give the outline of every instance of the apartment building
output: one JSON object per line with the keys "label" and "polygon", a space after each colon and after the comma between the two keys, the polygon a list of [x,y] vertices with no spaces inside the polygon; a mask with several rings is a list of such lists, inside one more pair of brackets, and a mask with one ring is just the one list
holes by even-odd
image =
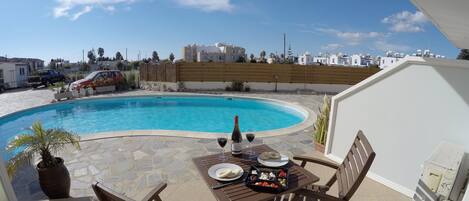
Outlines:
{"label": "apartment building", "polygon": [[246,59],[245,48],[223,43],[217,43],[213,46],[197,45],[196,44],[185,46],[182,51],[183,55],[183,60],[187,62],[224,62],[228,63],[237,62],[238,60],[242,60]]}

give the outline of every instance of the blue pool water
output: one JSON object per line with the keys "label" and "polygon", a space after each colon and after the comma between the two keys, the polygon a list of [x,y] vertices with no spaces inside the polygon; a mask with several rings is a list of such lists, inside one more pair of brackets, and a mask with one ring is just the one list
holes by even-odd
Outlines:
{"label": "blue pool water", "polygon": [[4,147],[8,141],[18,134],[27,132],[26,129],[35,121],[41,121],[45,128],[63,128],[81,135],[91,134],[101,132],[128,130],[181,130],[224,133],[231,133],[233,126],[233,119],[235,115],[239,115],[240,127],[241,131],[263,131],[288,127],[302,122],[305,117],[297,111],[274,102],[252,99],[219,97],[203,96],[147,96],[143,97],[128,97],[82,100],[48,105],[19,112],[0,118],[0,146]]}

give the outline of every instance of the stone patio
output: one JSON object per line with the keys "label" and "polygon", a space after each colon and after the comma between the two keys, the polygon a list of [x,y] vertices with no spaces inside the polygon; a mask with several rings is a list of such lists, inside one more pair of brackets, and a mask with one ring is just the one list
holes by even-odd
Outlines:
{"label": "stone patio", "polygon": [[[168,182],[168,187],[162,193],[163,200],[173,201],[184,200],[195,200],[208,201],[215,200],[209,189],[202,180],[191,160],[194,157],[217,153],[221,151],[215,139],[203,139],[163,136],[148,136],[144,137],[128,137],[105,139],[82,142],[80,151],[69,148],[59,155],[64,158],[72,179],[71,193],[72,197],[90,197],[95,196],[90,186],[93,181],[101,181],[107,186],[136,200],[142,199],[158,182]],[[261,138],[255,139],[254,144],[266,144],[277,150],[290,156],[297,155],[310,155],[324,157],[314,150],[312,139],[312,128],[308,128],[303,131],[282,136]],[[0,115],[35,106],[46,104],[52,99],[52,93],[46,90],[12,92],[0,95]],[[20,172],[12,182],[19,201],[46,199],[39,186],[35,169],[27,168]],[[366,179],[352,200],[410,200],[410,199],[372,180]],[[235,95],[270,98],[299,103],[317,112],[322,100],[322,95],[307,94],[240,93]],[[314,166],[306,166],[311,171],[323,179],[319,183],[324,182],[332,174],[332,170],[326,168]],[[143,91],[136,91],[102,96],[138,95],[163,94],[159,92]],[[11,100],[28,100],[26,101],[15,101]]]}

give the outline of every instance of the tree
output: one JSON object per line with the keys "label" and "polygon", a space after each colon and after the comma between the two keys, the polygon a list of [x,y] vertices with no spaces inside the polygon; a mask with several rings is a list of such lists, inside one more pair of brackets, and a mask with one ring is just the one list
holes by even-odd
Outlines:
{"label": "tree", "polygon": [[116,53],[115,59],[119,61],[123,60],[123,56],[122,55],[119,51],[117,52]]}
{"label": "tree", "polygon": [[103,58],[104,54],[104,49],[100,47],[98,49],[98,54],[100,58]]}
{"label": "tree", "polygon": [[245,59],[244,56],[242,56],[238,57],[239,58],[235,61],[238,63],[245,63]]}
{"label": "tree", "polygon": [[265,59],[266,53],[263,49],[260,53],[261,62],[265,63]]}
{"label": "tree", "polygon": [[457,59],[464,60],[469,60],[469,50],[467,49],[461,49],[461,50],[457,58]]}
{"label": "tree", "polygon": [[88,61],[89,64],[91,64],[95,63],[96,59],[95,50],[93,49],[89,51],[88,52],[87,56],[89,60]]}
{"label": "tree", "polygon": [[153,51],[152,56],[152,61],[155,62],[159,62],[160,60],[157,52],[155,51]]}
{"label": "tree", "polygon": [[256,63],[255,57],[254,54],[250,54],[250,62],[252,63]]}
{"label": "tree", "polygon": [[169,58],[170,61],[173,62],[175,58],[174,54],[172,53],[170,53]]}

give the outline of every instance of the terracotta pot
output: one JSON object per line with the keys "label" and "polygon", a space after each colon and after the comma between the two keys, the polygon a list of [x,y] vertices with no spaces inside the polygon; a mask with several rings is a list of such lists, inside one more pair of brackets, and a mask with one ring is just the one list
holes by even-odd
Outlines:
{"label": "terracotta pot", "polygon": [[43,192],[51,199],[66,198],[70,197],[69,195],[71,182],[70,181],[70,176],[68,171],[64,164],[64,159],[57,157],[56,158],[59,162],[59,166],[52,168],[40,168],[39,166],[35,166],[38,172],[40,186]]}
{"label": "terracotta pot", "polygon": [[323,153],[325,153],[325,145],[323,145],[319,143],[315,142],[315,146],[314,146],[316,151]]}

